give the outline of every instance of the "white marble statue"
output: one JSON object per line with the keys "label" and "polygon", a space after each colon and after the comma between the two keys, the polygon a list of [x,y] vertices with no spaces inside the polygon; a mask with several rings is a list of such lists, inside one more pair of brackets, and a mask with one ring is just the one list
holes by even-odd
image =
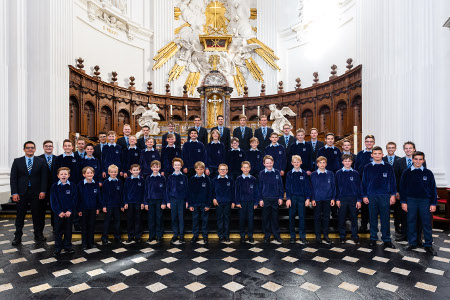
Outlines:
{"label": "white marble statue", "polygon": [[[296,116],[296,112],[295,114],[289,107],[283,107],[281,110],[277,109],[276,105],[272,103],[269,107],[269,108],[271,112],[270,116],[270,120],[274,120],[273,125],[272,123],[272,128],[277,134],[281,134],[283,129],[283,125],[287,124],[292,127],[291,123],[289,121],[285,116],[286,115],[292,116]],[[292,133],[291,131],[291,135],[293,135]]]}
{"label": "white marble statue", "polygon": [[[158,122],[153,121],[156,120],[160,120],[160,118],[158,114],[159,109],[156,104],[148,104],[149,109],[148,110],[143,106],[139,106],[132,115],[141,115],[141,116],[138,120],[139,125],[142,129],[143,126],[148,126],[150,129],[150,135],[158,135],[160,132],[160,130]],[[142,134],[142,130],[136,134],[137,139]]]}

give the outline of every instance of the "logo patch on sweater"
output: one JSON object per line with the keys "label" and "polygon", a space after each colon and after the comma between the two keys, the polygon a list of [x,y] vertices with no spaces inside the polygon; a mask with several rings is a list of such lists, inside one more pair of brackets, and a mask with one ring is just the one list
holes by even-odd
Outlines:
{"label": "logo patch on sweater", "polygon": [[183,185],[185,183],[182,181],[180,181],[180,185]]}
{"label": "logo patch on sweater", "polygon": [[94,189],[93,192],[96,193],[97,193],[97,189]]}
{"label": "logo patch on sweater", "polygon": [[163,183],[160,183],[159,187],[162,188],[163,187]]}
{"label": "logo patch on sweater", "polygon": [[282,153],[282,151],[279,151],[279,155],[283,154]]}
{"label": "logo patch on sweater", "polygon": [[250,185],[250,189],[253,189],[253,185]]}
{"label": "logo patch on sweater", "polygon": [[260,155],[257,155],[257,159],[261,158],[260,157]]}
{"label": "logo patch on sweater", "polygon": [[66,194],[70,194],[71,191],[70,190],[66,190]]}
{"label": "logo patch on sweater", "polygon": [[423,180],[426,181],[427,180],[427,176],[423,176]]}
{"label": "logo patch on sweater", "polygon": [[230,187],[231,185],[231,183],[229,182],[227,182],[227,186]]}
{"label": "logo patch on sweater", "polygon": [[387,173],[383,173],[383,177],[387,178]]}
{"label": "logo patch on sweater", "polygon": [[337,151],[334,151],[334,154],[337,155]]}
{"label": "logo patch on sweater", "polygon": [[242,157],[242,154],[240,152],[239,157]]}
{"label": "logo patch on sweater", "polygon": [[152,159],[156,158],[155,157],[154,153],[152,156]]}
{"label": "logo patch on sweater", "polygon": [[350,177],[350,181],[353,181],[354,180],[353,177]]}
{"label": "logo patch on sweater", "polygon": [[135,155],[136,157],[140,154],[136,152],[134,155]]}
{"label": "logo patch on sweater", "polygon": [[117,186],[116,189],[119,190],[120,190],[120,186]]}
{"label": "logo patch on sweater", "polygon": [[138,186],[141,186],[141,182],[138,182]]}
{"label": "logo patch on sweater", "polygon": [[328,178],[328,184],[332,183],[331,182],[330,178],[329,180]]}
{"label": "logo patch on sweater", "polygon": [[72,162],[75,163],[76,163],[76,159],[72,159]]}
{"label": "logo patch on sweater", "polygon": [[119,150],[116,150],[115,153],[118,154],[119,154]]}
{"label": "logo patch on sweater", "polygon": [[278,180],[279,179],[279,175],[276,175],[276,179]]}
{"label": "logo patch on sweater", "polygon": [[305,178],[302,176],[300,176],[300,180],[303,180]]}
{"label": "logo patch on sweater", "polygon": [[97,169],[97,165],[96,166],[95,164],[94,169]]}
{"label": "logo patch on sweater", "polygon": [[304,153],[306,150],[306,148],[303,148]]}
{"label": "logo patch on sweater", "polygon": [[201,149],[198,149],[198,153],[202,152],[201,151]]}
{"label": "logo patch on sweater", "polygon": [[203,184],[202,182],[202,187],[205,188],[206,186],[206,182],[204,182]]}

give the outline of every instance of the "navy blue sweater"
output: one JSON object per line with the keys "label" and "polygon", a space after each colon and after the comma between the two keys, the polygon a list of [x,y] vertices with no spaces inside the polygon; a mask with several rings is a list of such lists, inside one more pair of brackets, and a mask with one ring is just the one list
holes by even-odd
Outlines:
{"label": "navy blue sweater", "polygon": [[69,180],[65,185],[56,183],[52,185],[50,193],[50,202],[52,210],[56,216],[62,212],[64,213],[68,211],[72,213],[76,207],[78,199],[77,194],[77,187],[74,183],[70,183]]}
{"label": "navy blue sweater", "polygon": [[219,205],[226,204],[234,202],[235,186],[233,179],[227,176],[228,177],[223,177],[223,178],[219,176],[213,179],[212,182],[212,199],[216,199],[219,204]]}
{"label": "navy blue sweater", "polygon": [[320,148],[317,154],[317,157],[322,156],[323,156],[328,159],[327,160],[326,170],[333,171],[331,172],[335,173],[340,169],[342,168],[341,153],[341,151],[336,147],[329,147],[325,146],[321,148]]}
{"label": "navy blue sweater", "polygon": [[280,171],[285,171],[286,169],[286,152],[284,147],[280,143],[276,146],[272,146],[272,144],[268,146],[267,146],[265,150],[265,155],[269,155],[273,157],[274,161],[274,163],[273,168]]}
{"label": "navy blue sweater", "polygon": [[174,170],[172,164],[172,160],[177,157],[177,158],[181,158],[182,156],[182,152],[180,148],[176,147],[171,147],[167,146],[161,149],[161,161],[162,167],[161,172],[163,172],[166,177],[170,174],[174,172]]}
{"label": "navy blue sweater", "polygon": [[296,142],[290,145],[287,150],[287,162],[288,168],[289,170],[293,168],[291,163],[292,161],[292,156],[297,155],[301,156],[302,162],[301,166],[303,170],[312,172],[313,170],[312,158],[313,154],[313,150],[311,144],[307,143],[308,142],[301,143],[297,143],[297,140]]}
{"label": "navy blue sweater", "polygon": [[85,183],[84,180],[78,183],[77,188],[78,201],[77,206],[77,211],[81,212],[89,210],[99,210],[101,207],[101,200],[102,202],[100,190],[98,182]]}
{"label": "navy blue sweater", "polygon": [[266,172],[266,170],[262,170],[259,175],[258,180],[259,184],[258,185],[259,189],[258,193],[261,201],[265,198],[275,199],[283,199],[283,195],[284,191],[282,179],[280,173],[277,169],[273,169],[269,172],[270,171]]}
{"label": "navy blue sweater", "polygon": [[355,165],[355,169],[357,170],[361,177],[362,177],[365,166],[373,161],[373,159],[371,155],[372,153],[372,151],[361,150],[357,155]]}
{"label": "navy blue sweater", "polygon": [[165,204],[166,200],[166,181],[165,177],[161,175],[157,176],[153,176],[153,174],[152,174],[146,178],[145,187],[145,193],[144,204],[147,205],[156,203],[156,200],[162,200]]}
{"label": "navy blue sweater", "polygon": [[188,181],[187,176],[181,173],[177,175],[174,173],[169,176],[167,180],[166,187],[167,203],[170,203],[172,199],[181,199],[185,200],[187,199],[188,187]]}
{"label": "navy blue sweater", "polygon": [[256,150],[257,151],[248,150],[246,153],[246,160],[250,162],[251,166],[251,169],[250,174],[255,175],[259,174],[260,171],[264,169],[263,162],[263,154],[260,152],[262,151]]}
{"label": "navy blue sweater", "polygon": [[123,207],[123,185],[122,181],[117,179],[116,177],[116,180],[109,180],[109,178],[108,178],[104,180],[102,188],[102,206],[108,208],[119,208]]}
{"label": "navy blue sweater", "polygon": [[197,174],[189,179],[188,196],[187,200],[189,207],[210,207],[212,199],[212,193],[211,182],[208,176],[207,177],[204,173],[203,176],[197,177]]}
{"label": "navy blue sweater", "polygon": [[225,148],[224,146],[221,142],[215,143],[210,142],[206,147],[206,163],[205,161],[206,168],[218,168],[219,164],[225,163]]}
{"label": "navy blue sweater", "polygon": [[362,182],[362,196],[365,197],[377,195],[384,195],[388,194],[392,196],[396,194],[396,182],[394,173],[393,168],[390,164],[382,162],[379,164],[372,163],[370,163],[364,168]]}
{"label": "navy blue sweater", "polygon": [[241,168],[241,163],[246,160],[245,152],[240,149],[238,150],[234,150],[232,149],[226,153],[226,165],[227,163],[229,169],[229,173],[232,174],[236,175],[242,173]]}
{"label": "navy blue sweater", "polygon": [[319,174],[317,170],[312,173],[310,178],[311,180],[311,200],[318,201],[325,201],[334,200],[336,191],[335,190],[335,178],[334,173],[330,171],[326,171],[325,173],[320,173]]}
{"label": "navy blue sweater", "polygon": [[77,184],[82,178],[80,157],[78,156],[65,156],[64,158],[64,153],[60,155],[55,157],[52,167],[53,175],[53,183],[57,183],[59,180],[57,176],[57,170],[62,167],[66,167],[70,169],[70,181],[73,183]]}
{"label": "navy blue sweater", "polygon": [[182,155],[182,159],[184,163],[184,167],[182,168],[194,168],[195,163],[199,161],[201,161],[205,163],[206,159],[205,147],[202,142],[197,141],[195,142],[191,140],[192,141],[186,142],[183,144]]}
{"label": "navy blue sweater", "polygon": [[249,177],[244,178],[242,174],[236,179],[235,186],[235,205],[239,205],[242,203],[251,202],[255,205],[258,205],[259,198],[258,183],[257,179],[253,176],[249,175]]}
{"label": "navy blue sweater", "polygon": [[340,169],[342,170],[337,171],[335,175],[336,181],[336,200],[340,200],[342,198],[347,197],[356,198],[358,202],[362,202],[361,187],[361,183],[360,176],[358,172],[352,169],[348,170]]}
{"label": "navy blue sweater", "polygon": [[437,191],[435,179],[433,173],[428,168],[410,170],[412,169],[408,167],[403,173],[400,180],[400,195],[401,203],[407,203],[407,197],[416,198],[426,198],[430,200],[430,205],[437,205]]}
{"label": "navy blue sweater", "polygon": [[128,176],[131,176],[130,167],[131,165],[140,163],[140,155],[142,150],[136,146],[134,147],[136,148],[126,148],[123,152],[123,172],[127,172]]}
{"label": "navy blue sweater", "polygon": [[89,166],[93,168],[95,173],[93,179],[97,182],[101,182],[102,177],[102,173],[100,161],[94,157],[88,159],[86,155],[85,158],[80,158],[81,168],[80,166],[80,170],[81,172],[83,168]]}
{"label": "navy blue sweater", "polygon": [[140,161],[139,164],[141,168],[141,173],[140,173],[145,179],[148,175],[152,174],[151,166],[151,162],[154,160],[158,160],[159,161],[161,160],[159,152],[155,148],[151,148],[154,150],[147,150],[149,149],[142,150],[140,157]]}
{"label": "navy blue sweater", "polygon": [[119,172],[123,172],[122,157],[122,147],[116,144],[112,145],[108,144],[104,146],[103,145],[102,154],[102,171],[108,173],[108,167],[113,164],[117,166],[119,168]]}
{"label": "navy blue sweater", "polygon": [[135,204],[143,204],[144,200],[145,188],[145,180],[140,176],[136,178],[129,177],[125,180],[123,196],[123,203],[126,204],[134,203]]}
{"label": "navy blue sweater", "polygon": [[287,173],[286,180],[286,199],[291,200],[293,195],[298,196],[302,196],[306,199],[311,199],[311,189],[309,179],[306,173],[306,171],[302,170],[298,172],[294,172],[294,169],[293,169]]}

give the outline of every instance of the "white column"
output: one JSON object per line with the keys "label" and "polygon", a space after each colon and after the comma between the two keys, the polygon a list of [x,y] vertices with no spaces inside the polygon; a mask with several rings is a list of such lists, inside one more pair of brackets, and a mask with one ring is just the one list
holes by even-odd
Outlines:
{"label": "white column", "polygon": [[438,185],[444,187],[448,186],[450,163],[447,150],[450,145],[445,130],[450,125],[448,119],[449,104],[446,98],[450,93],[446,72],[450,67],[450,59],[448,53],[448,47],[450,43],[450,33],[442,26],[448,17],[444,12],[449,12],[450,3],[444,0],[430,1],[415,1],[401,0],[395,1],[381,0],[379,1],[358,1],[360,25],[359,37],[360,41],[359,58],[362,64],[363,118],[363,136],[370,133],[375,135],[377,145],[384,147],[387,142],[394,141],[399,145],[398,154],[403,155],[402,146],[404,142],[410,140],[415,142],[417,149],[426,153],[428,167],[434,171]]}
{"label": "white column", "polygon": [[[157,51],[166,45],[174,39],[174,29],[173,25],[174,21],[173,15],[174,7],[173,0],[153,0],[153,23],[154,35],[153,46],[154,50],[151,59],[156,55]],[[173,57],[168,61],[159,69],[153,72],[153,88],[155,93],[160,94],[165,94],[165,86],[168,82],[168,74],[173,65]]]}

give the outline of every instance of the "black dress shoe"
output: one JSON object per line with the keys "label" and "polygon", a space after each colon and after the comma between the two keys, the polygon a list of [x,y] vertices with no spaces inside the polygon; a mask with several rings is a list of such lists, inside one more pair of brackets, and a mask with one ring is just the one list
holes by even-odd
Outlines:
{"label": "black dress shoe", "polygon": [[417,245],[418,247],[422,247],[423,245],[423,243],[421,239],[418,239],[417,241]]}
{"label": "black dress shoe", "polygon": [[176,242],[178,238],[176,237],[178,236],[173,236],[170,242],[172,244]]}
{"label": "black dress shoe", "polygon": [[53,256],[59,256],[61,254],[61,250],[56,250],[56,248],[53,252]]}
{"label": "black dress shoe", "polygon": [[409,244],[403,248],[403,250],[408,251],[410,251],[416,249],[417,247]]}
{"label": "black dress shoe", "polygon": [[432,246],[426,246],[428,247],[424,247],[425,251],[431,255],[436,256],[437,254],[437,253]]}
{"label": "black dress shoe", "polygon": [[283,239],[282,241],[281,237],[278,237],[274,239],[279,243],[283,243]]}
{"label": "black dress shoe", "polygon": [[46,240],[46,238],[42,235],[36,235],[34,238],[35,241],[38,242],[45,242]]}
{"label": "black dress shoe", "polygon": [[263,242],[267,244],[271,243],[270,242],[270,238],[264,238]]}
{"label": "black dress shoe", "polygon": [[328,236],[326,237],[324,237],[324,239],[325,243],[329,245],[333,243],[332,242],[329,238]]}
{"label": "black dress shoe", "polygon": [[376,241],[374,240],[370,240],[369,242],[369,246],[373,247],[376,246]]}
{"label": "black dress shoe", "polygon": [[398,242],[407,241],[407,237],[405,235],[401,235],[397,237],[396,237],[395,241]]}
{"label": "black dress shoe", "polygon": [[295,244],[296,243],[296,239],[295,238],[291,238],[290,240],[290,244]]}
{"label": "black dress shoe", "polygon": [[116,238],[114,238],[114,242],[117,243],[121,243],[122,241],[120,237]]}
{"label": "black dress shoe", "polygon": [[208,237],[203,237],[203,240],[205,244],[208,244]]}
{"label": "black dress shoe", "polygon": [[134,241],[134,239],[130,237],[127,239],[127,243],[130,243]]}
{"label": "black dress shoe", "polygon": [[365,225],[361,225],[361,227],[359,229],[359,233],[367,233],[368,231],[367,225],[363,226]]}
{"label": "black dress shoe", "polygon": [[194,236],[191,240],[190,242],[192,243],[196,243],[198,241],[198,237]]}
{"label": "black dress shoe", "polygon": [[316,243],[321,244],[322,244],[322,239],[321,238],[317,238],[315,239]]}
{"label": "black dress shoe", "polygon": [[184,235],[183,237],[182,235],[179,239],[180,243],[185,243]]}
{"label": "black dress shoe", "polygon": [[108,240],[104,239],[102,239],[102,245],[104,246],[108,244]]}
{"label": "black dress shoe", "polygon": [[224,238],[223,237],[219,237],[219,243],[223,242],[224,240]]}
{"label": "black dress shoe", "polygon": [[254,243],[254,238],[252,237],[250,237],[249,240],[250,243]]}
{"label": "black dress shoe", "polygon": [[12,242],[12,246],[16,246],[20,244],[21,244],[21,238],[16,237]]}
{"label": "black dress shoe", "polygon": [[305,245],[309,243],[306,238],[301,238],[301,242]]}
{"label": "black dress shoe", "polygon": [[230,242],[230,238],[227,236],[226,238],[225,236],[225,241],[228,242]]}
{"label": "black dress shoe", "polygon": [[150,243],[151,242],[156,239],[154,238],[156,237],[149,237],[146,242]]}
{"label": "black dress shoe", "polygon": [[88,249],[87,245],[82,245],[82,250],[87,250]]}
{"label": "black dress shoe", "polygon": [[346,242],[345,238],[340,238],[340,242],[341,244],[345,244]]}
{"label": "black dress shoe", "polygon": [[162,239],[160,237],[156,237],[156,242],[159,243],[160,243]]}
{"label": "black dress shoe", "polygon": [[390,241],[388,242],[384,242],[384,246],[385,248],[389,248],[396,249],[395,245],[391,242]]}
{"label": "black dress shoe", "polygon": [[66,248],[68,249],[64,249],[64,252],[67,254],[73,254],[74,252],[75,251],[71,248]]}
{"label": "black dress shoe", "polygon": [[240,241],[242,243],[246,242],[245,241],[245,236],[241,236]]}
{"label": "black dress shoe", "polygon": [[354,239],[353,240],[356,245],[358,245],[360,244],[360,239],[359,238],[356,238]]}

